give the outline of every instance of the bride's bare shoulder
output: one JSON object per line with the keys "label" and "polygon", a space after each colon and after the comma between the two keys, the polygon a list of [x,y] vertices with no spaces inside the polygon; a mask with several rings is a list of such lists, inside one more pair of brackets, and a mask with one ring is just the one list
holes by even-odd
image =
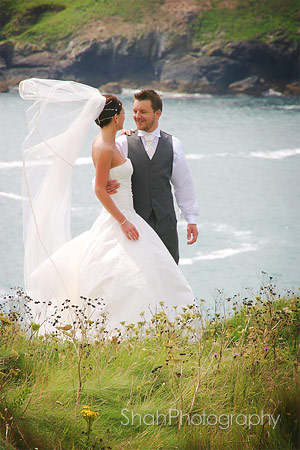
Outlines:
{"label": "bride's bare shoulder", "polygon": [[103,141],[100,136],[98,136],[93,140],[92,147],[92,158],[95,166],[99,157],[112,158],[113,152],[113,146],[108,144],[104,142]]}

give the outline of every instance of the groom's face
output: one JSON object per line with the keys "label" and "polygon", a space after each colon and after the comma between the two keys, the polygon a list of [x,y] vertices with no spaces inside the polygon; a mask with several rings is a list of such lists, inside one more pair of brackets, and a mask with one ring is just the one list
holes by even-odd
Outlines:
{"label": "groom's face", "polygon": [[133,107],[133,117],[138,129],[143,131],[150,132],[154,131],[157,128],[159,119],[161,112],[160,110],[154,112],[152,108],[151,100],[134,100]]}

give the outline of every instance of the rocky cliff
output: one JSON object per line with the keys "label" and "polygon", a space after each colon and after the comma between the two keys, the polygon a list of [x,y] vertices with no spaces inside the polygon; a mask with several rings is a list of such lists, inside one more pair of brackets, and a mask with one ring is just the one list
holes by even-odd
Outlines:
{"label": "rocky cliff", "polygon": [[[278,91],[288,94],[299,94],[299,41],[290,40],[283,30],[279,29],[263,41],[257,39],[238,41],[232,41],[225,39],[221,32],[210,44],[202,45],[193,38],[191,26],[178,26],[176,34],[168,28],[152,26],[149,31],[144,28],[137,33],[130,33],[130,27],[127,23],[126,32],[120,32],[122,27],[110,32],[102,26],[101,30],[94,28],[92,33],[83,33],[69,42],[56,48],[45,45],[22,43],[11,40],[0,41],[0,87],[4,91],[11,86],[16,86],[20,80],[29,77],[41,77],[77,80],[97,87],[114,82],[123,87],[133,87],[152,86],[158,89],[192,93],[231,94],[242,94],[258,95],[269,90]],[[181,18],[181,25],[189,24],[199,12],[189,9]]]}

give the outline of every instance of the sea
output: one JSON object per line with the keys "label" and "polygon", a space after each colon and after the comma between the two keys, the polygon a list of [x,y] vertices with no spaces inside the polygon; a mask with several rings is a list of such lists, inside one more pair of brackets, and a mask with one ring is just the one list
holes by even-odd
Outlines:
{"label": "sea", "polygon": [[[275,286],[279,295],[299,294],[300,280],[300,97],[286,97],[270,90],[261,97],[219,97],[199,94],[189,95],[170,93],[161,93],[163,100],[163,111],[161,119],[161,128],[181,139],[193,177],[200,213],[198,221],[199,237],[195,244],[187,245],[185,222],[177,209],[180,243],[180,268],[193,289],[196,299],[205,301],[208,308],[213,308],[217,301],[233,298],[248,299],[259,295],[262,286]],[[21,175],[22,169],[21,144],[27,133],[26,110],[30,104],[19,97],[17,89],[0,95],[0,175],[1,252],[0,293],[2,297],[16,287],[23,287],[23,256],[21,190]],[[102,208],[92,190],[92,180],[94,173],[91,157],[91,142],[100,129],[93,124],[73,172],[72,214],[71,227],[73,237],[90,228]],[[120,96],[126,111],[125,129],[135,128],[132,116],[132,90],[124,90]]]}

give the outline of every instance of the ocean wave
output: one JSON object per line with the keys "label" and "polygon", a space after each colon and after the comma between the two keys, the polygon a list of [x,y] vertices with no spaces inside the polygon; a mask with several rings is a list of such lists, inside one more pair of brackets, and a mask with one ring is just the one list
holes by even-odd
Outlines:
{"label": "ocean wave", "polygon": [[205,154],[194,153],[188,154],[185,155],[187,160],[196,160],[205,159],[216,158],[233,157],[236,155],[232,154],[231,154],[227,152],[223,153],[219,153]]}
{"label": "ocean wave", "polygon": [[206,253],[202,252],[198,252],[197,255],[191,258],[180,258],[179,265],[191,265],[198,261],[211,260],[222,259],[237,255],[242,253],[256,251],[258,250],[258,245],[249,243],[243,243],[240,247],[234,248],[226,248],[212,251]]}
{"label": "ocean wave", "polygon": [[248,243],[244,243],[241,247],[237,248],[227,248],[219,250],[216,250],[212,252],[208,253],[198,253],[198,255],[193,258],[195,261],[206,260],[210,260],[221,259],[236,255],[242,253],[246,252],[255,251],[258,249],[258,245]]}
{"label": "ocean wave", "polygon": [[11,199],[16,200],[22,200],[22,197],[19,195],[13,193],[1,192],[0,191],[0,196]]}
{"label": "ocean wave", "polygon": [[193,258],[180,258],[179,263],[179,265],[193,265]]}
{"label": "ocean wave", "polygon": [[[23,162],[22,160],[18,160],[16,161],[0,162],[0,169],[8,169],[23,168]],[[50,161],[29,161],[31,162],[27,162],[26,165],[28,167],[32,167],[41,166],[50,165]]]}
{"label": "ocean wave", "polygon": [[286,149],[271,151],[256,151],[248,153],[239,153],[235,154],[226,152],[226,153],[199,154],[197,153],[187,154],[186,157],[189,160],[195,160],[215,158],[224,158],[228,157],[233,158],[256,158],[271,159],[273,160],[278,159],[282,159],[295,156],[300,155],[300,147],[295,149]]}
{"label": "ocean wave", "polygon": [[89,165],[93,164],[93,162],[92,157],[81,157],[77,159],[76,164],[77,165]]}
{"label": "ocean wave", "polygon": [[[192,153],[186,154],[187,160],[196,160],[216,158],[227,158],[225,157],[235,158],[239,157],[246,158],[258,158],[276,160],[283,159],[288,157],[292,157],[300,155],[300,147],[295,149],[286,149],[271,151],[255,151],[248,153],[239,153],[235,154],[227,152],[206,154],[202,153]],[[0,161],[0,169],[8,169],[23,168],[23,160],[18,160],[16,161]],[[93,164],[92,157],[79,157],[76,162],[76,166],[89,165]],[[48,161],[32,161],[27,163],[27,167],[46,165],[51,163]]]}
{"label": "ocean wave", "polygon": [[208,155],[202,154],[186,154],[186,158],[189,160],[196,160],[203,159],[208,157]]}
{"label": "ocean wave", "polygon": [[[23,166],[23,161],[21,160],[17,160],[15,161],[4,161],[0,162],[0,169],[9,169],[22,168]],[[92,158],[90,157],[81,157],[76,161],[76,165],[89,165],[93,163]],[[31,161],[26,163],[27,167],[41,166],[50,164],[50,161]]]}
{"label": "ocean wave", "polygon": [[281,97],[283,94],[281,92],[271,89],[269,89],[261,94],[265,97],[270,97],[268,96],[275,97],[273,96],[277,97]]}
{"label": "ocean wave", "polygon": [[251,152],[249,156],[245,155],[245,157],[259,158],[276,160],[295,156],[300,155],[300,148],[296,148],[298,149],[286,149],[274,151],[264,152],[260,151],[256,152]]}
{"label": "ocean wave", "polygon": [[23,166],[23,162],[21,161],[9,161],[7,162],[4,161],[0,162],[0,169],[7,169],[22,168]]}
{"label": "ocean wave", "polygon": [[[247,241],[252,239],[253,232],[250,230],[237,230],[232,226],[228,224],[224,223],[203,222],[198,224],[198,228],[202,234],[212,233],[211,232],[219,234],[223,234],[227,236],[231,239],[235,239],[240,242],[241,241]],[[185,220],[178,220],[177,225],[179,230],[185,230],[187,225]]]}
{"label": "ocean wave", "polygon": [[[186,257],[180,258],[179,265],[191,265],[200,261],[222,259],[231,257],[243,253],[257,251],[261,246],[266,244],[266,241],[262,239],[257,239],[253,236],[253,232],[250,230],[237,230],[231,225],[224,223],[205,222],[198,225],[200,236],[204,235],[208,236],[208,240],[218,241],[221,239],[216,235],[220,235],[222,242],[231,242],[232,247],[210,250],[203,252],[198,252],[191,257]],[[180,229],[183,222],[179,221]]]}
{"label": "ocean wave", "polygon": [[239,240],[241,240],[250,239],[252,235],[252,231],[248,230],[236,230],[235,228],[228,224],[212,223],[207,223],[206,225],[208,229],[210,229],[218,233],[221,233],[229,235],[234,237]]}
{"label": "ocean wave", "polygon": [[[170,98],[184,99],[185,98],[210,98],[213,96],[210,94],[190,93],[182,93],[166,91],[157,90],[155,91],[165,99]],[[125,97],[132,97],[135,93],[140,91],[142,89],[133,89],[125,88],[123,89],[122,90],[122,96]]]}
{"label": "ocean wave", "polygon": [[[22,196],[20,195],[8,192],[0,192],[0,197],[3,197],[9,199],[20,201],[22,201]],[[71,206],[71,211],[73,212],[77,212],[84,213],[82,212],[92,211],[96,208],[92,207],[80,206]]]}
{"label": "ocean wave", "polygon": [[276,107],[278,108],[276,109],[285,110],[300,110],[300,105],[281,105]]}

